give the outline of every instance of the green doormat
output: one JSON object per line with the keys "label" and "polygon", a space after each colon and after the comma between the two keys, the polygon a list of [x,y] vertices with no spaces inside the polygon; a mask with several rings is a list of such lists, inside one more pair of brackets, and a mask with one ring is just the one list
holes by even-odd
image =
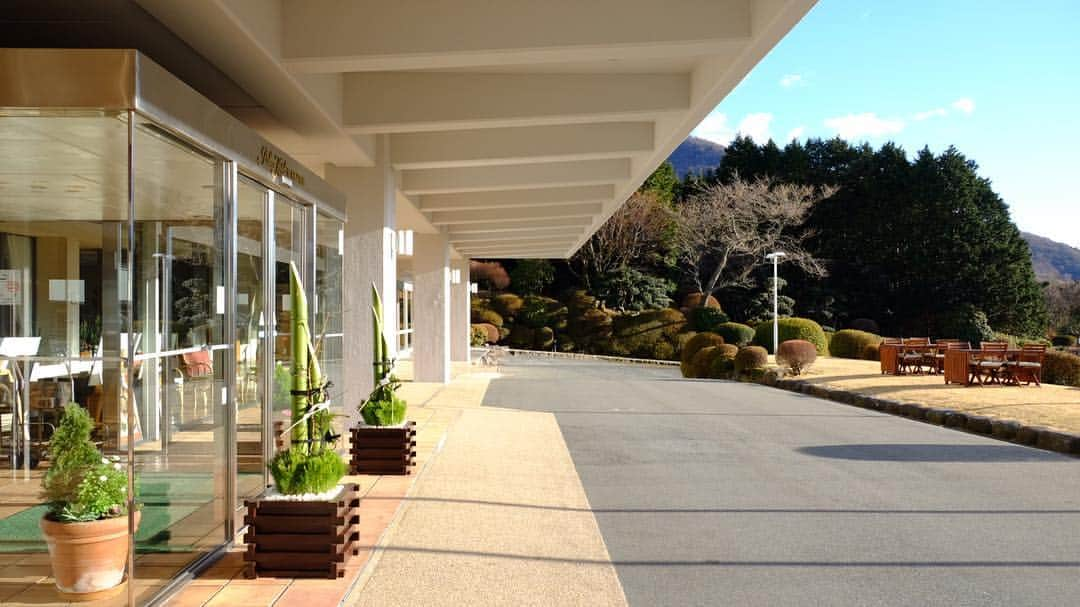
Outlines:
{"label": "green doormat", "polygon": [[[183,552],[192,550],[193,546],[179,545],[170,542],[171,536],[170,528],[177,522],[188,516],[213,498],[213,478],[205,476],[169,474],[140,474],[139,500],[142,504],[141,522],[136,533],[136,552]],[[0,520],[0,553],[45,552],[46,548],[39,526],[39,521],[48,508],[44,505],[38,505]]]}

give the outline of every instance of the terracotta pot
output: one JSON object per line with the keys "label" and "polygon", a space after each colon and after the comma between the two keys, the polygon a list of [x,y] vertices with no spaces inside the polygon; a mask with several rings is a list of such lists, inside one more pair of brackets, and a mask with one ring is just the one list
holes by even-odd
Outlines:
{"label": "terracotta pot", "polygon": [[[110,590],[119,588],[124,579],[129,544],[127,516],[89,522],[69,523],[58,522],[43,518],[39,522],[47,543],[56,585],[61,594],[71,600],[90,600],[105,597]],[[142,513],[135,511],[135,528],[139,523]]]}

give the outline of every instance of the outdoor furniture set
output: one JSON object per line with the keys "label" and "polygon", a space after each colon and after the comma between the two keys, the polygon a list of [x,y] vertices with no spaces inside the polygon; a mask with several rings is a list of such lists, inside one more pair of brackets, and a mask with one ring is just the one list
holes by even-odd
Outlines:
{"label": "outdoor furniture set", "polygon": [[1003,342],[981,342],[976,350],[966,341],[943,339],[933,343],[927,338],[886,338],[880,346],[881,373],[898,375],[911,374],[942,374],[946,384],[977,385],[993,384],[1008,385],[1041,385],[1041,372],[1047,346],[1039,344],[1028,344],[1016,349]]}

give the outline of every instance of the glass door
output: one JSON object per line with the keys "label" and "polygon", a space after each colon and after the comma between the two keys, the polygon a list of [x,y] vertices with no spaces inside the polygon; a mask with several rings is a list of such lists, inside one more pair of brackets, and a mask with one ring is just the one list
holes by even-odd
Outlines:
{"label": "glass door", "polygon": [[267,347],[268,324],[265,312],[266,282],[270,252],[269,243],[264,238],[267,214],[272,200],[272,194],[267,188],[242,176],[238,181],[237,242],[236,348],[237,470],[237,508],[241,508],[244,500],[255,496],[265,488],[267,457],[273,452],[267,449],[265,426],[269,410],[265,386]]}
{"label": "glass door", "polygon": [[274,249],[273,293],[274,313],[272,320],[274,351],[274,384],[272,402],[273,435],[277,451],[289,447],[287,430],[291,424],[291,338],[290,264],[295,264],[306,287],[310,285],[308,268],[310,260],[310,254],[304,245],[310,225],[308,208],[275,193],[273,197]]}

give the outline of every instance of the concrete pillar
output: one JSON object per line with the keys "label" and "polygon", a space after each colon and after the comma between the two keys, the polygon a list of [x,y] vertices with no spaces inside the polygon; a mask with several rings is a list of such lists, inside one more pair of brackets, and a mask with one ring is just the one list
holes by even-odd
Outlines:
{"label": "concrete pillar", "polygon": [[449,245],[446,234],[425,234],[415,233],[414,238],[413,270],[414,274],[414,329],[413,356],[415,381],[446,383],[450,381],[451,328]]}
{"label": "concrete pillar", "polygon": [[451,272],[460,272],[460,282],[450,286],[451,326],[450,337],[451,341],[450,352],[450,359],[455,362],[469,362],[470,358],[471,317],[469,259],[460,259],[451,261]]}
{"label": "concrete pillar", "polygon": [[371,285],[375,284],[383,303],[383,322],[387,343],[393,356],[397,346],[396,265],[396,251],[394,245],[396,203],[396,175],[389,162],[389,137],[379,136],[376,165],[370,168],[326,167],[326,180],[347,196],[347,221],[345,225],[343,271],[344,275],[343,312],[345,375],[345,409],[350,417],[350,425],[360,418],[354,407],[373,390],[373,329],[371,315]]}

